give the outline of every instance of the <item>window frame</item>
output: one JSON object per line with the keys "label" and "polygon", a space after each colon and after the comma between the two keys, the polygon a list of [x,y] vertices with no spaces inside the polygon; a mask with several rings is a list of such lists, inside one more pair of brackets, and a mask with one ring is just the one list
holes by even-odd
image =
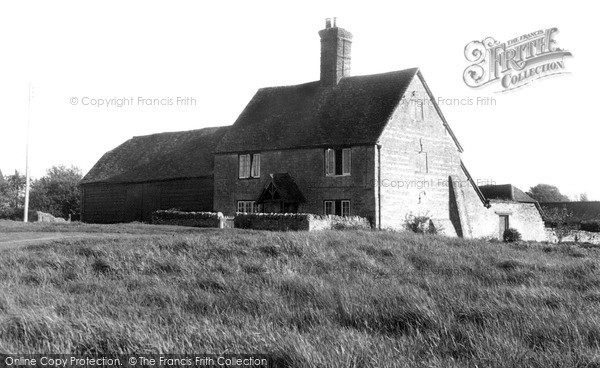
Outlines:
{"label": "window frame", "polygon": [[424,116],[425,114],[424,109],[424,105],[423,101],[415,98],[411,100],[410,112],[410,116],[413,121],[416,122],[421,122],[425,120]]}
{"label": "window frame", "polygon": [[[260,204],[257,204],[255,200],[238,200],[237,203],[236,208],[236,212],[239,213],[261,213],[262,209]],[[242,211],[240,211],[240,204],[241,206]]]}
{"label": "window frame", "polygon": [[[329,200],[323,200],[323,215],[332,215],[344,217],[348,217],[351,216],[351,200],[347,199]],[[330,204],[331,209],[328,214],[327,208]],[[347,204],[347,212],[344,210]],[[338,209],[340,214],[336,215],[338,213]]]}
{"label": "window frame", "polygon": [[[340,203],[341,207],[341,211],[340,212],[342,217],[349,217],[351,212],[351,201],[349,200],[341,200]],[[347,213],[345,214],[344,212],[345,208],[344,204],[347,204]]]}
{"label": "window frame", "polygon": [[[327,148],[324,150],[325,170],[325,177],[332,177],[351,176],[352,170],[352,147],[343,147],[341,148]],[[342,162],[338,162],[339,159]]]}
{"label": "window frame", "polygon": [[[261,153],[239,153],[238,156],[238,179],[251,179],[260,178],[261,162]],[[246,158],[247,162],[244,166],[244,172],[242,172],[242,158]]]}
{"label": "window frame", "polygon": [[[324,206],[323,210],[325,215],[335,215],[335,201],[329,200],[325,200],[324,202]],[[327,206],[330,205],[331,209],[330,211],[327,210]]]}

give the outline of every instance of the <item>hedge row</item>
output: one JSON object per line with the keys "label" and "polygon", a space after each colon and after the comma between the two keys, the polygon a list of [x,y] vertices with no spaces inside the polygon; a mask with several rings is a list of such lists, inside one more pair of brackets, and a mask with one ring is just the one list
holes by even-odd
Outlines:
{"label": "hedge row", "polygon": [[[24,209],[4,208],[0,208],[0,219],[18,221],[23,221]],[[37,212],[33,210],[28,210],[28,221],[33,222],[37,221]]]}
{"label": "hedge row", "polygon": [[208,212],[186,212],[170,209],[172,210],[164,210],[154,211],[152,214],[152,223],[154,224],[199,227],[212,227],[217,228],[221,226],[221,222],[223,219],[222,213]]}
{"label": "hedge row", "polygon": [[369,229],[371,226],[367,219],[355,216],[351,217],[332,216],[330,215],[325,216],[310,214],[293,214],[263,213],[237,213],[234,220],[234,226],[237,228],[262,230],[287,231],[339,229]]}
{"label": "hedge row", "polygon": [[582,221],[580,225],[580,229],[584,231],[595,232],[600,232],[600,221]]}

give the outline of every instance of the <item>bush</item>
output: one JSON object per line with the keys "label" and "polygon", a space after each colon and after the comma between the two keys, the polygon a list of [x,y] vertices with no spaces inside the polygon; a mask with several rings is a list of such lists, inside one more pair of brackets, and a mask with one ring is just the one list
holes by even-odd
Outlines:
{"label": "bush", "polygon": [[[0,208],[0,219],[18,221],[23,221],[24,209],[4,208]],[[28,222],[34,222],[38,220],[37,212],[29,209],[28,214]]]}
{"label": "bush", "polygon": [[262,230],[284,231],[329,230],[345,230],[368,229],[372,228],[369,222],[366,218],[355,216],[342,217],[342,216],[323,215],[284,213],[237,213],[234,220],[235,227],[240,228]]}
{"label": "bush", "polygon": [[410,231],[421,234],[430,234],[434,235],[438,233],[438,229],[434,225],[430,217],[426,215],[422,215],[416,216],[412,214],[407,214],[405,221],[405,228]]}
{"label": "bush", "polygon": [[519,231],[513,228],[510,228],[505,230],[503,234],[503,238],[504,242],[512,243],[513,242],[520,241],[521,239],[521,235]]}
{"label": "bush", "polygon": [[580,229],[584,231],[595,232],[600,232],[600,221],[582,221],[580,225]]}
{"label": "bush", "polygon": [[167,210],[159,210],[152,213],[152,224],[185,226],[198,227],[213,227],[218,228],[223,217],[222,213],[208,212],[185,212],[174,209]]}

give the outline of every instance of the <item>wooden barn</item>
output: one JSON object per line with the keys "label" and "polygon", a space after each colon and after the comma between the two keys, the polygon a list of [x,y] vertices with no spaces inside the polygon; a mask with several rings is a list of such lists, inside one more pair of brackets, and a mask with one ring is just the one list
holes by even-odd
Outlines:
{"label": "wooden barn", "polygon": [[218,127],[180,132],[173,132],[134,137],[104,155],[81,181],[82,199],[82,221],[93,223],[110,223],[140,221],[148,222],[154,210],[176,208],[186,211],[213,211],[214,180],[213,173],[214,165],[213,152],[228,127]]}

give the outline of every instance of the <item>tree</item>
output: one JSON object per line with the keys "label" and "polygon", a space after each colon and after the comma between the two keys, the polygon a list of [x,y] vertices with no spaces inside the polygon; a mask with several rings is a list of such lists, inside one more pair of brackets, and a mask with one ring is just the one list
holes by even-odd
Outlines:
{"label": "tree", "polygon": [[0,182],[0,207],[8,207],[16,210],[23,208],[24,204],[25,191],[26,177],[15,170],[13,175],[6,176],[2,182]]}
{"label": "tree", "polygon": [[579,197],[579,201],[589,201],[587,193],[581,193]]}
{"label": "tree", "polygon": [[0,211],[4,209],[8,208],[8,188],[7,183],[1,171],[0,172]]}
{"label": "tree", "polygon": [[539,202],[560,202],[569,201],[568,197],[560,193],[559,189],[555,186],[547,184],[539,184],[530,188],[529,192],[527,192],[528,195]]}
{"label": "tree", "polygon": [[81,169],[73,166],[69,167],[59,165],[47,170],[46,175],[32,183],[31,192],[31,208],[40,211],[49,213],[55,216],[67,219],[70,216],[78,216],[80,211],[80,192],[78,184],[82,177]]}
{"label": "tree", "polygon": [[544,218],[547,223],[553,228],[558,239],[558,242],[561,243],[564,238],[571,234],[572,231],[577,229],[578,226],[572,223],[573,217],[573,212],[568,210],[565,208],[544,208]]}

